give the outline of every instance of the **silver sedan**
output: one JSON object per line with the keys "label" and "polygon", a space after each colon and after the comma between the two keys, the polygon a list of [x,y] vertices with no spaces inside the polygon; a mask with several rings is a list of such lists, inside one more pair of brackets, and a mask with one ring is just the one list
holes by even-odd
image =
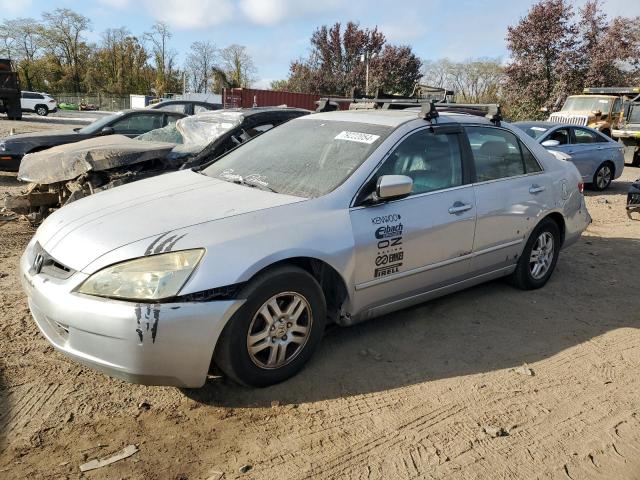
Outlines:
{"label": "silver sedan", "polygon": [[566,124],[560,124],[548,122],[517,122],[513,124],[520,128],[550,151],[558,151],[570,156],[570,161],[576,165],[585,183],[590,184],[593,189],[600,191],[608,188],[613,180],[621,176],[624,168],[624,155],[623,146],[600,132],[590,128]]}
{"label": "silver sedan", "polygon": [[35,322],[55,348],[82,363],[135,383],[202,387],[213,364],[244,385],[263,386],[282,381],[298,372],[317,348],[327,321],[347,326],[493,279],[506,276],[520,289],[542,288],[553,273],[561,249],[575,242],[590,221],[582,193],[582,179],[573,164],[557,159],[522,131],[507,124],[467,114],[443,113],[436,117],[407,110],[362,110],[313,114],[276,127],[232,151],[205,168],[172,173],[105,191],[63,207],[44,221],[21,258],[22,281]]}

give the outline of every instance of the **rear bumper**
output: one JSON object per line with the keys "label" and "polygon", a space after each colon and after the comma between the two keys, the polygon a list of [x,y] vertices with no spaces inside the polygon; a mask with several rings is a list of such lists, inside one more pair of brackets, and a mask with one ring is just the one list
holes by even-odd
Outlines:
{"label": "rear bumper", "polygon": [[0,152],[0,171],[18,172],[19,168],[23,155],[21,154],[12,154],[4,152]]}
{"label": "rear bumper", "polygon": [[112,300],[73,293],[73,289],[88,276],[77,272],[65,281],[31,271],[32,255],[29,248],[22,257],[20,267],[22,285],[28,297],[28,304],[35,322],[48,341],[58,350],[76,361],[107,374],[130,382],[151,385],[166,385],[197,388],[205,383],[216,342],[226,322],[241,304],[239,300],[204,302],[145,304]]}

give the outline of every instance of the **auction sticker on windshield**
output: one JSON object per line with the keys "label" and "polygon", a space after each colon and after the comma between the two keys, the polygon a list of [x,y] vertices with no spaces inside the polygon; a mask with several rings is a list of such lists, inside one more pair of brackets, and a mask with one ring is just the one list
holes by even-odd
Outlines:
{"label": "auction sticker on windshield", "polygon": [[381,137],[378,135],[371,134],[359,132],[343,131],[337,135],[334,139],[339,140],[344,140],[362,143],[371,144]]}

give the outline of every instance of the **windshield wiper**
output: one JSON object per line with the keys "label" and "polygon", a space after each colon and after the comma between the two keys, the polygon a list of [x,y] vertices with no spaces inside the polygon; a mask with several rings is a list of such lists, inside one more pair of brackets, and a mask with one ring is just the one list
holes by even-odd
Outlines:
{"label": "windshield wiper", "polygon": [[227,175],[219,177],[220,179],[231,182],[236,184],[243,185],[253,188],[258,188],[262,190],[266,190],[274,193],[278,193],[278,192],[263,182],[255,181],[257,180],[247,179],[243,178],[241,175],[227,174]]}

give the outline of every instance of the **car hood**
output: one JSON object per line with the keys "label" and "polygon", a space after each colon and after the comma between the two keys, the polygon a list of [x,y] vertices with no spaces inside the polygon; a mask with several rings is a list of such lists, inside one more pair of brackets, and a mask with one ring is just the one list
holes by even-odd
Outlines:
{"label": "car hood", "polygon": [[156,159],[163,159],[175,147],[175,143],[144,141],[133,139],[123,135],[110,135],[96,137],[81,141],[56,146],[43,151],[36,152],[25,155],[19,167],[18,180],[42,184],[48,184],[71,180],[90,171],[100,171],[124,167]]}
{"label": "car hood", "polygon": [[[121,186],[117,188],[98,193],[65,206],[48,217],[38,230],[35,238],[45,250],[59,262],[75,270],[81,270],[90,263],[110,251],[147,238],[153,240],[163,234],[195,225],[306,200],[303,198],[274,193],[231,183],[187,170],[167,174]],[[180,249],[179,242],[174,249]]]}
{"label": "car hood", "polygon": [[73,142],[88,138],[88,136],[80,134],[72,130],[54,130],[55,131],[25,133],[13,135],[6,137],[1,141],[5,143],[7,150],[14,151],[27,151],[42,146],[58,145],[64,143]]}

